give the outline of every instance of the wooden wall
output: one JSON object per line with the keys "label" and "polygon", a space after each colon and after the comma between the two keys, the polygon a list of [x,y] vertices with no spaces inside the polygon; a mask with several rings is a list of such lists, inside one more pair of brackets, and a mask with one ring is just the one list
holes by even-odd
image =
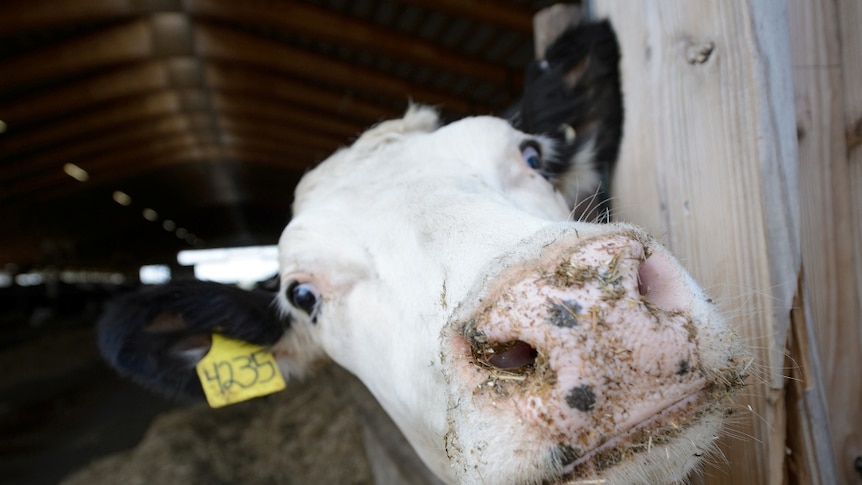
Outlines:
{"label": "wooden wall", "polygon": [[801,245],[803,269],[809,313],[813,321],[821,368],[820,377],[827,401],[837,468],[837,483],[862,484],[862,335],[862,147],[862,4],[857,0],[814,2],[807,0],[787,0],[799,153]]}
{"label": "wooden wall", "polygon": [[672,248],[730,317],[757,359],[755,375],[738,402],[738,410],[721,446],[728,463],[718,460],[693,479],[694,483],[723,484],[862,484],[862,308],[862,27],[862,1],[758,0],[595,0],[591,6],[594,16],[611,18],[620,40],[626,116],[622,151],[615,181],[616,218],[641,224]]}

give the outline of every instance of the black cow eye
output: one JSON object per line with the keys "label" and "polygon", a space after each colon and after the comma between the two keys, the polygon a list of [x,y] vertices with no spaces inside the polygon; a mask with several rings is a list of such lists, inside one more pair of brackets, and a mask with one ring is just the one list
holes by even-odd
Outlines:
{"label": "black cow eye", "polygon": [[527,140],[522,143],[520,147],[522,157],[527,164],[529,166],[533,169],[538,169],[541,167],[542,161],[541,151],[538,143],[533,140]]}
{"label": "black cow eye", "polygon": [[293,282],[288,288],[286,294],[288,301],[295,307],[302,310],[312,317],[319,303],[319,294],[316,288],[312,284],[308,283]]}

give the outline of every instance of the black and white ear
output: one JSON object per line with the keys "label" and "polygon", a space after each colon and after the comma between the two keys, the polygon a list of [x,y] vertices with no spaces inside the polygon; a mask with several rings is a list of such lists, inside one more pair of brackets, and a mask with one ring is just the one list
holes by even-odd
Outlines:
{"label": "black and white ear", "polygon": [[613,29],[607,21],[593,23],[583,23],[570,27],[547,49],[544,58],[531,64],[527,72],[524,95],[509,117],[512,124],[521,131],[548,136],[556,141],[557,155],[546,161],[538,170],[559,189],[575,212],[576,219],[606,222],[609,216],[609,184],[618,153],[622,134],[623,113],[619,74],[619,49]]}
{"label": "black and white ear", "polygon": [[98,323],[98,343],[103,356],[122,375],[130,378],[140,384],[170,397],[203,399],[204,395],[194,367],[209,351],[214,332],[236,339],[264,346],[272,346],[280,339],[289,326],[289,321],[280,317],[273,304],[273,294],[265,291],[246,291],[235,287],[195,280],[171,282],[165,285],[144,288],[116,299],[109,304]]}

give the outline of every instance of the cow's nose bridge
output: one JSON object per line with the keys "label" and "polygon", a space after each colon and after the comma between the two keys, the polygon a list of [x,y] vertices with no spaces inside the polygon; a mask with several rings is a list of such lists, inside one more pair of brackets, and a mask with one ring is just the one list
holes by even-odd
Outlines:
{"label": "cow's nose bridge", "polygon": [[641,243],[641,238],[620,235],[588,241],[569,251],[549,251],[538,270],[513,270],[486,296],[484,306],[459,326],[458,334],[464,350],[469,347],[457,374],[464,378],[479,406],[514,408],[519,418],[534,425],[575,458],[696,393],[704,386],[696,343],[696,327],[683,303],[691,298],[684,271],[662,251],[652,251],[649,243]]}

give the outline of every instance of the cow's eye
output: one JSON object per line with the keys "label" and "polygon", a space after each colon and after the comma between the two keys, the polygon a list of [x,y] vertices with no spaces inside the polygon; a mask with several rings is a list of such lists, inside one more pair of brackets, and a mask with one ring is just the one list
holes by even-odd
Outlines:
{"label": "cow's eye", "polygon": [[319,302],[319,294],[316,288],[312,284],[308,283],[293,282],[287,289],[286,296],[291,305],[306,312],[309,315],[313,317]]}
{"label": "cow's eye", "polygon": [[533,140],[529,140],[522,142],[520,148],[523,160],[533,169],[540,169],[542,160],[541,151],[538,143]]}

